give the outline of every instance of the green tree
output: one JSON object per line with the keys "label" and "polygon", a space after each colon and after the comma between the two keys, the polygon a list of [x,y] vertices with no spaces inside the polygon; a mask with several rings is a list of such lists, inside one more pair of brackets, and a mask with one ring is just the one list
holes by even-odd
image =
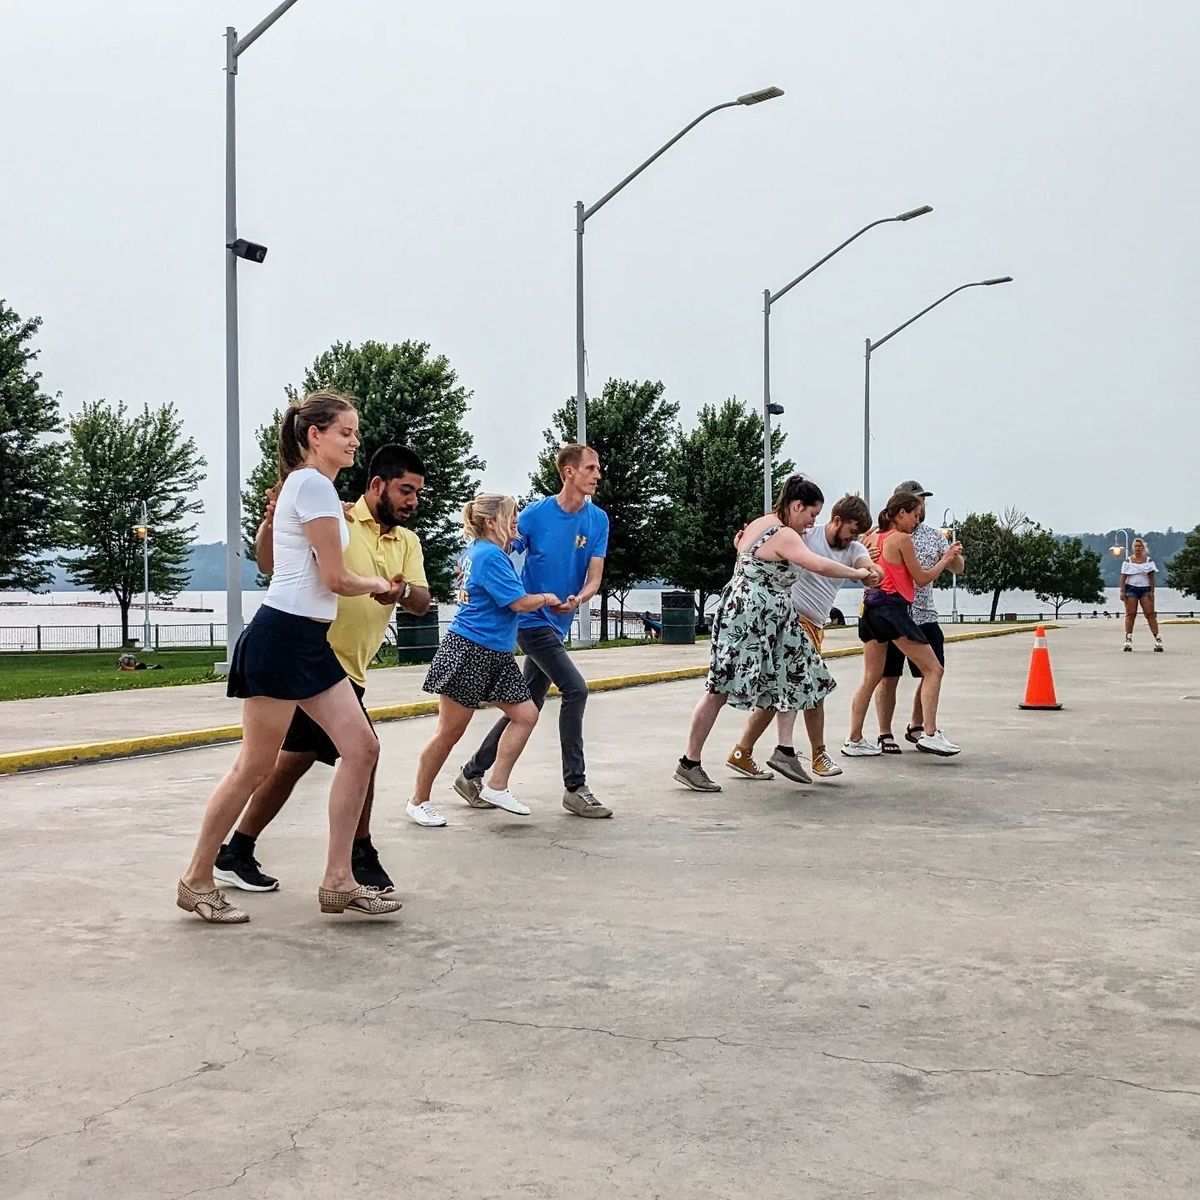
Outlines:
{"label": "green tree", "polygon": [[61,446],[49,437],[61,431],[57,395],[51,396],[41,389],[41,373],[30,369],[38,353],[30,344],[42,322],[39,317],[24,319],[0,299],[0,589],[40,589],[50,582],[51,570],[45,554],[59,545]]}
{"label": "green tree", "polygon": [[1186,537],[1183,547],[1174,556],[1168,567],[1168,585],[1186,595],[1200,599],[1200,524]]}
{"label": "green tree", "polygon": [[[694,430],[677,432],[669,462],[669,533],[665,577],[677,587],[699,593],[699,614],[703,614],[708,598],[721,590],[730,578],[735,554],[732,543],[736,531],[761,513],[763,481],[763,428],[761,415],[732,396],[721,405],[702,406]],[[780,458],[786,435],[776,427],[772,432],[772,464],[773,492],[777,492],[795,464]]]}
{"label": "green tree", "polygon": [[1104,600],[1100,555],[1094,551],[1086,549],[1079,537],[1057,538],[1045,564],[1043,577],[1033,589],[1039,600],[1053,604],[1056,619],[1063,604],[1070,601],[1086,604],[1098,604]]}
{"label": "green tree", "polygon": [[[297,401],[303,393],[327,387],[355,397],[358,407],[361,445],[353,468],[341,472],[335,484],[344,500],[356,500],[365,488],[370,457],[385,443],[401,443],[413,449],[426,464],[426,490],[410,527],[422,540],[429,579],[435,598],[445,600],[451,595],[452,561],[461,548],[460,516],[463,506],[477,491],[485,463],[473,453],[473,438],[463,425],[472,394],[459,384],[457,376],[445,356],[431,356],[428,343],[409,341],[394,345],[368,341],[358,346],[339,341],[318,357],[304,374],[301,387],[285,389],[289,402]],[[253,539],[265,506],[264,491],[277,481],[277,437],[281,412],[274,413],[272,420],[257,431],[260,460],[248,477],[243,496],[243,529],[251,558]]]}
{"label": "green tree", "polygon": [[[664,385],[660,382],[609,379],[598,397],[587,400],[588,443],[600,456],[603,475],[594,500],[609,516],[610,532],[601,602],[601,637],[607,639],[609,598],[619,597],[623,613],[624,599],[635,584],[662,574],[667,562],[668,527],[664,511],[668,498],[668,478],[671,447],[677,428],[678,405],[663,399]],[[531,479],[534,496],[556,494],[561,485],[554,459],[561,446],[576,439],[576,400],[571,398],[553,414],[551,427],[544,431],[545,444]]]}
{"label": "green tree", "polygon": [[187,517],[204,509],[196,491],[203,480],[206,463],[191,438],[184,439],[179,415],[172,404],[130,415],[122,402],[113,406],[102,400],[88,404],[70,421],[66,476],[67,510],[64,546],[75,553],[60,558],[73,582],[114,596],[120,608],[123,640],[128,638],[130,603],[143,587],[142,541],[133,528],[140,522],[142,501],[148,506],[150,589],[157,596],[170,599],[188,584],[187,558],[196,525],[185,523]]}
{"label": "green tree", "polygon": [[991,620],[995,619],[1001,593],[1011,590],[1035,590],[1047,576],[1048,565],[1055,545],[1054,536],[1019,510],[1009,509],[999,517],[992,513],[968,514],[956,528],[957,538],[963,543],[966,567],[959,584],[970,592],[979,595],[992,593]]}

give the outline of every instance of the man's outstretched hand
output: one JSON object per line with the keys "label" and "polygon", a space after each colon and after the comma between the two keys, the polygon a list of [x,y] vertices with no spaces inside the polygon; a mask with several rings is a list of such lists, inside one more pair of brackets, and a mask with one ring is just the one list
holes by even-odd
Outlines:
{"label": "man's outstretched hand", "polygon": [[374,600],[382,605],[393,605],[399,602],[400,596],[406,581],[403,573],[397,573],[390,578],[391,586],[388,591],[371,596]]}

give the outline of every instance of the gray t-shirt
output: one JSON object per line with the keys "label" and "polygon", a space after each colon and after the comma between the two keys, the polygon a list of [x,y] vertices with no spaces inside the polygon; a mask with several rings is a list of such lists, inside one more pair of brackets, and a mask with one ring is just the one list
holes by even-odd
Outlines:
{"label": "gray t-shirt", "polygon": [[[917,560],[923,569],[928,570],[933,568],[946,552],[947,542],[938,529],[922,521],[911,535]],[[911,609],[912,620],[919,625],[937,623],[938,611],[933,595],[933,583],[916,587]]]}
{"label": "gray t-shirt", "polygon": [[[819,628],[828,620],[831,608],[844,580],[822,576],[800,569],[792,589],[792,602],[797,613]],[[829,547],[825,532],[826,525],[822,523],[815,526],[803,535],[807,548],[818,556],[849,565],[868,565],[870,561],[869,553],[863,544],[855,539],[844,550]]]}

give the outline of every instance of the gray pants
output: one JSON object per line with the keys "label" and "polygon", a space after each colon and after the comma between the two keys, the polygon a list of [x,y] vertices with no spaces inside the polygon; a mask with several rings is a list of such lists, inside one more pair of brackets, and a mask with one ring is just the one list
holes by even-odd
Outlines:
{"label": "gray pants", "polygon": [[[558,687],[562,697],[559,719],[559,728],[564,786],[572,791],[585,783],[586,773],[583,745],[583,718],[588,695],[587,683],[573,663],[556,630],[547,626],[534,629],[521,628],[518,632],[518,645],[525,655],[523,673],[537,708],[542,709],[551,683]],[[482,778],[495,761],[499,739],[509,721],[502,717],[493,727],[478,750],[462,770],[467,779]]]}

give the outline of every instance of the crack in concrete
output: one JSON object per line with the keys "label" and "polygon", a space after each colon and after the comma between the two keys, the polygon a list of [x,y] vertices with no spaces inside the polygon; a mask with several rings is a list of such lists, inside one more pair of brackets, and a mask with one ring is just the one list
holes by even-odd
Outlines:
{"label": "crack in concrete", "polygon": [[944,1068],[926,1068],[895,1060],[879,1060],[835,1054],[827,1051],[820,1051],[821,1056],[832,1060],[872,1066],[887,1066],[906,1070],[929,1077],[948,1075],[1014,1075],[1038,1079],[1056,1079],[1067,1078],[1123,1086],[1158,1094],[1200,1097],[1200,1090],[1193,1089],[1160,1087],[1112,1076],[1073,1071],[1041,1072],[1012,1067]]}
{"label": "crack in concrete", "polygon": [[548,1024],[487,1017],[473,1017],[465,1016],[464,1024],[483,1023],[550,1031],[589,1033],[606,1036],[619,1040],[628,1040],[648,1045],[657,1050],[683,1058],[677,1051],[665,1049],[662,1043],[677,1044],[695,1041],[713,1042],[728,1047],[750,1047],[751,1043],[731,1041],[725,1033],[715,1035],[649,1036],[624,1033],[601,1027],[582,1026],[562,1024]]}
{"label": "crack in concrete", "polygon": [[579,847],[566,845],[552,838],[547,843],[552,847],[565,852],[579,854],[586,858],[596,858],[611,861],[615,860],[616,856],[612,855],[603,854],[593,851],[585,850]]}
{"label": "crack in concrete", "polygon": [[47,1134],[0,1154],[0,1160],[28,1150],[49,1141],[84,1133],[96,1122],[144,1096],[164,1091],[204,1074],[231,1066],[242,1060],[250,1053],[249,1049],[240,1046],[235,1037],[241,1053],[227,1062],[204,1062],[200,1067],[166,1083],[135,1092],[118,1103],[86,1117],[78,1128]]}

